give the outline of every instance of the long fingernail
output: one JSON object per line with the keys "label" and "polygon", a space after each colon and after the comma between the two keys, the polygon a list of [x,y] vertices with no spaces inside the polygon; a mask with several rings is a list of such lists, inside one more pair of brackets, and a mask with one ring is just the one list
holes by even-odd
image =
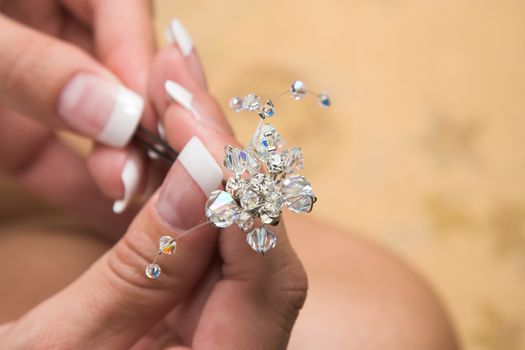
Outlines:
{"label": "long fingernail", "polygon": [[[203,201],[211,192],[219,187],[223,178],[223,173],[220,166],[216,162],[199,138],[194,136],[186,145],[179,155],[177,163],[173,166],[163,184],[159,196],[157,204],[157,212],[162,219],[168,223],[175,226],[190,226],[196,222],[186,222],[187,225],[181,225],[185,220],[181,215],[181,209],[185,212],[198,210],[202,210],[201,206]],[[195,183],[198,187],[191,188],[191,182]],[[194,191],[199,189],[203,192],[200,195]]]}
{"label": "long fingernail", "polygon": [[179,84],[168,79],[165,83],[165,89],[169,98],[173,101],[178,103],[189,111],[195,120],[200,123],[205,124],[210,127],[220,132],[225,132],[224,128],[214,119],[210,117],[202,117],[202,111],[205,111],[205,108],[196,100],[191,92]]}
{"label": "long fingernail", "polygon": [[86,73],[78,73],[65,86],[60,95],[58,103],[58,114],[67,125],[75,131],[95,139],[104,144],[116,147],[123,147],[128,143],[140,121],[144,108],[144,101],[142,97],[125,87],[95,75]]}
{"label": "long fingernail", "polygon": [[193,49],[193,42],[187,30],[178,19],[173,19],[168,26],[165,32],[165,36],[167,41],[172,44],[177,44],[181,51],[184,56],[189,56]]}
{"label": "long fingernail", "polygon": [[121,175],[121,180],[123,184],[124,190],[124,194],[122,199],[115,201],[113,207],[113,211],[118,214],[123,212],[128,207],[136,193],[138,189],[140,177],[140,161],[137,155],[131,155],[125,163]]}

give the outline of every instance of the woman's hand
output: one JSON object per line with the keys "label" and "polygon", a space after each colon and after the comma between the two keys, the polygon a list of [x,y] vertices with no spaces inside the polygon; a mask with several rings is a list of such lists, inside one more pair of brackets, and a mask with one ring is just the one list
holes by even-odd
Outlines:
{"label": "woman's hand", "polygon": [[[0,126],[0,170],[15,175],[31,188],[56,203],[82,211],[86,210],[79,198],[90,201],[91,208],[106,207],[111,204],[93,197],[98,192],[88,175],[89,170],[98,186],[110,198],[116,201],[114,211],[122,211],[140,188],[146,162],[141,152],[125,147],[140,119],[151,128],[155,127],[155,116],[142,96],[146,96],[147,78],[155,50],[150,5],[148,0],[132,0],[124,2],[117,0],[92,1],[84,0],[47,1],[5,0],[0,3]],[[63,128],[70,130],[96,140],[100,143],[88,160],[88,169],[83,164],[83,160],[68,149],[50,130]],[[124,170],[133,175],[134,179],[124,181]],[[101,210],[95,210],[91,217],[101,214]]]}

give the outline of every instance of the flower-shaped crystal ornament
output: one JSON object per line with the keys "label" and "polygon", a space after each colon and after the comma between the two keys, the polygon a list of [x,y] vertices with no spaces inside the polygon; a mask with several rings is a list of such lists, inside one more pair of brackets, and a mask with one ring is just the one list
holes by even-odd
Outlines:
{"label": "flower-shaped crystal ornament", "polygon": [[[276,246],[277,238],[268,225],[278,225],[281,215],[282,209],[286,208],[297,213],[307,213],[311,211],[316,199],[310,183],[306,178],[295,173],[303,168],[303,156],[300,147],[283,148],[284,142],[276,129],[270,124],[261,121],[248,147],[242,149],[226,145],[225,150],[224,167],[233,174],[226,182],[225,191],[219,190],[212,192],[206,204],[205,212],[208,219],[215,227],[224,228],[235,224],[247,234],[247,242],[257,253],[264,253]],[[260,221],[263,227],[254,227],[256,221]]]}

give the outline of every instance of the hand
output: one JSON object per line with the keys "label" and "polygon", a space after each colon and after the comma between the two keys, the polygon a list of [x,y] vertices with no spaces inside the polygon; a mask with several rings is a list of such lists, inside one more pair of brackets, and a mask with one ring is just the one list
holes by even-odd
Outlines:
{"label": "hand", "polygon": [[168,48],[159,54],[150,86],[156,109],[166,111],[163,118],[168,138],[182,154],[172,167],[162,186],[139,213],[122,239],[81,277],[66,289],[40,305],[19,320],[0,329],[0,348],[24,348],[127,349],[133,346],[137,349],[163,348],[171,346],[175,349],[285,349],[294,323],[305,298],[307,285],[304,269],[292,249],[282,225],[275,228],[279,241],[277,247],[264,256],[255,253],[246,244],[242,233],[234,227],[220,232],[207,225],[179,239],[176,255],[160,257],[163,273],[155,282],[145,278],[143,270],[157,252],[159,237],[166,234],[176,237],[202,220],[207,192],[220,184],[223,174],[218,164],[223,157],[224,144],[236,144],[231,135],[225,131],[225,121],[215,102],[197,81],[189,76],[186,84],[192,95],[191,107],[206,120],[196,118],[194,113],[178,104],[167,104],[160,91],[166,78],[178,81],[187,69],[169,70],[176,63],[181,67],[187,62],[176,48]]}
{"label": "hand", "polygon": [[[79,0],[57,1],[4,0],[0,4],[0,8],[4,15],[0,15],[0,157],[0,170],[17,176],[28,186],[52,201],[84,213],[91,218],[99,217],[111,204],[99,196],[88,170],[92,173],[97,184],[109,198],[117,199],[116,211],[124,209],[133,195],[140,190],[145,164],[143,154],[137,150],[113,148],[125,146],[142,114],[146,123],[152,129],[155,124],[154,115],[139,94],[123,87],[125,85],[141,94],[146,95],[147,76],[155,49],[149,0],[128,0],[125,7],[118,0],[96,1]],[[49,129],[65,128],[87,136],[111,147],[98,146],[88,160],[89,168],[83,164],[83,160],[62,143]],[[139,178],[126,182],[122,179],[123,171],[129,163]],[[114,105],[120,106],[120,113],[112,111]]]}

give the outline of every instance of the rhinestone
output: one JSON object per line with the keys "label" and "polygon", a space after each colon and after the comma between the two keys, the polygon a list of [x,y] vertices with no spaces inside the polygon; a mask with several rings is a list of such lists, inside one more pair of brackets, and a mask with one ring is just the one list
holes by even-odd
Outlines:
{"label": "rhinestone", "polygon": [[247,164],[248,160],[248,156],[247,152],[238,148],[234,148],[229,145],[225,147],[225,158],[223,162],[224,167],[237,175],[243,174],[246,169]]}
{"label": "rhinestone", "polygon": [[232,110],[236,112],[240,112],[242,109],[243,101],[241,97],[235,96],[236,97],[232,97],[229,102],[229,106]]}
{"label": "rhinestone", "polygon": [[326,108],[330,106],[331,105],[331,101],[329,95],[326,93],[322,93],[318,95],[319,102],[321,106]]}
{"label": "rhinestone", "polygon": [[251,248],[258,253],[264,254],[269,250],[275,247],[277,239],[274,233],[265,227],[256,228],[248,233],[246,239]]}
{"label": "rhinestone", "polygon": [[244,211],[242,212],[241,212],[237,218],[236,223],[243,231],[247,232],[251,230],[254,224],[254,219],[252,215],[249,213]]}
{"label": "rhinestone", "polygon": [[276,150],[280,146],[284,145],[284,141],[282,140],[280,135],[274,127],[270,124],[265,124],[261,123],[257,129],[252,139],[252,145],[257,152],[261,157],[265,156],[268,152],[272,152]]}
{"label": "rhinestone", "polygon": [[280,207],[277,203],[267,202],[261,208],[259,212],[260,214],[261,221],[265,224],[271,224],[279,219],[280,217],[281,212]]}
{"label": "rhinestone", "polygon": [[258,193],[251,189],[247,189],[247,190],[243,192],[240,198],[240,202],[243,209],[248,210],[252,210],[258,207],[261,201],[261,199]]}
{"label": "rhinestone", "polygon": [[159,251],[164,254],[170,255],[174,253],[176,249],[176,240],[174,239],[170,236],[164,235],[166,236],[162,236],[159,240]]}
{"label": "rhinestone", "polygon": [[237,204],[233,198],[230,194],[224,191],[217,190],[212,192],[206,204],[205,209],[205,214],[209,221],[215,226],[219,228],[224,228],[229,226],[234,223],[237,217],[239,212],[239,208]]}
{"label": "rhinestone", "polygon": [[292,211],[297,213],[300,212],[311,212],[313,205],[315,196],[312,189],[311,184],[305,177],[297,175],[285,179],[283,182],[282,192],[284,199],[284,204]]}
{"label": "rhinestone", "polygon": [[146,277],[150,279],[156,279],[160,276],[161,272],[161,269],[159,265],[153,263],[151,264],[150,264],[146,267],[145,272]]}
{"label": "rhinestone", "polygon": [[277,174],[282,172],[285,170],[285,166],[284,157],[280,154],[274,154],[269,157],[267,164],[268,171],[271,173]]}
{"label": "rhinestone", "polygon": [[243,179],[239,177],[230,177],[227,181],[225,188],[227,192],[231,194],[234,198],[238,199],[242,191],[246,188],[247,184],[246,180]]}
{"label": "rhinestone", "polygon": [[254,94],[250,94],[246,96],[245,96],[242,101],[242,108],[248,111],[255,111],[261,107],[261,99],[258,95]]}
{"label": "rhinestone", "polygon": [[298,80],[295,80],[290,87],[290,92],[292,96],[295,100],[299,100],[303,98],[306,94],[307,90],[305,85],[302,81]]}
{"label": "rhinestone", "polygon": [[297,147],[291,147],[291,148],[287,150],[285,157],[284,164],[285,169],[283,170],[287,173],[291,173],[297,170],[302,170],[304,167],[304,161],[302,152],[301,148]]}

